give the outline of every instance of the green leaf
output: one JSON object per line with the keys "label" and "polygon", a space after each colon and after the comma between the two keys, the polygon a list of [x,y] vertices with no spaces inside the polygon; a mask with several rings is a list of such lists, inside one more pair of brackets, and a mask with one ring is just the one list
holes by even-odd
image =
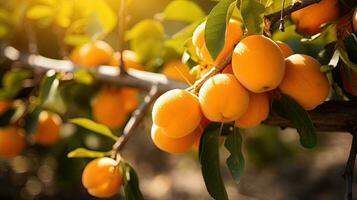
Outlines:
{"label": "green leaf", "polygon": [[349,58],[347,53],[345,49],[339,46],[337,49],[338,53],[339,52],[341,60],[350,68],[355,72],[357,72],[357,64],[353,63]]}
{"label": "green leaf", "polygon": [[118,138],[114,135],[113,134],[109,128],[104,125],[100,124],[97,123],[89,119],[83,118],[75,118],[68,121],[70,122],[84,128],[94,132],[110,138],[117,140]]}
{"label": "green leaf", "polygon": [[219,152],[219,143],[220,131],[216,129],[212,129],[210,126],[206,128],[204,133],[201,139],[200,146],[200,160],[202,172],[206,187],[210,195],[216,200],[228,200],[228,196],[222,179],[220,171]]}
{"label": "green leaf", "polygon": [[242,17],[244,22],[244,24],[248,31],[248,34],[262,34],[263,28],[262,30],[263,22],[263,16],[265,9],[264,5],[263,5],[255,0],[241,0],[239,5],[237,6],[240,8]]}
{"label": "green leaf", "polygon": [[19,68],[15,69],[12,69],[6,73],[3,77],[2,83],[3,87],[0,91],[0,98],[3,99],[11,99],[15,97],[22,88],[23,81],[31,77],[31,72],[26,70],[18,69]]}
{"label": "green leaf", "polygon": [[105,152],[102,152],[89,150],[84,148],[78,148],[67,154],[68,159],[69,158],[94,158],[103,157],[107,155],[109,153]]}
{"label": "green leaf", "polygon": [[[200,20],[205,17],[205,13],[204,12],[197,4],[192,1],[184,0],[176,0],[174,1],[173,1],[169,4],[167,6],[162,14],[164,20],[172,20],[188,22],[194,22],[198,20]],[[183,11],[185,12],[180,12]]]}
{"label": "green leaf", "polygon": [[237,127],[234,127],[233,132],[226,137],[225,144],[226,149],[230,152],[230,156],[227,158],[226,163],[235,181],[238,183],[243,173],[244,169],[245,162],[242,151],[242,137]]}
{"label": "green leaf", "polygon": [[227,16],[231,3],[235,1],[233,0],[222,0],[217,3],[217,4],[211,11],[208,16],[205,27],[205,43],[208,50],[213,60],[215,60],[221,51],[224,45],[225,39],[226,29],[227,19],[229,19],[229,16]]}
{"label": "green leaf", "polygon": [[42,79],[40,89],[39,98],[41,103],[42,103],[46,102],[48,98],[52,98],[52,97],[57,89],[59,84],[59,80],[57,78],[56,80],[57,74],[54,70],[49,70],[48,72],[47,70],[46,76]]}
{"label": "green leaf", "polygon": [[273,102],[273,109],[281,116],[289,120],[292,124],[297,130],[300,136],[300,142],[303,147],[308,148],[312,148],[316,146],[317,141],[315,128],[308,114],[297,102],[287,95],[281,94],[281,98],[279,99],[275,99]]}
{"label": "green leaf", "polygon": [[124,186],[125,198],[127,200],[144,200],[144,198],[140,190],[138,177],[135,171],[129,164],[124,161],[121,161],[120,163],[123,175]]}
{"label": "green leaf", "polygon": [[6,126],[10,124],[12,120],[14,115],[15,115],[16,111],[16,109],[12,108],[11,108],[7,110],[1,115],[0,116],[0,127],[2,127]]}
{"label": "green leaf", "polygon": [[29,112],[25,118],[25,123],[24,128],[27,134],[32,134],[36,129],[38,125],[38,120],[40,112],[41,114],[42,108],[40,106],[36,106],[31,112]]}

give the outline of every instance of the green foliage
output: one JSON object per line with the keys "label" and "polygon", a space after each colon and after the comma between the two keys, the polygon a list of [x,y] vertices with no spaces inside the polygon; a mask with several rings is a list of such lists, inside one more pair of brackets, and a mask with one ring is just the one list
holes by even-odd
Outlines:
{"label": "green foliage", "polygon": [[265,9],[264,5],[263,5],[255,0],[241,0],[240,2],[238,1],[237,5],[240,10],[241,10],[241,14],[244,22],[244,24],[248,31],[248,34],[262,34],[263,30],[262,28],[263,26],[263,19],[262,19]]}
{"label": "green foliage", "polygon": [[297,102],[287,95],[281,94],[281,98],[277,99],[274,99],[273,104],[273,109],[281,116],[289,120],[292,124],[297,130],[300,136],[300,142],[303,147],[308,148],[312,148],[316,146],[316,133],[315,128],[308,114]]}
{"label": "green foliage", "polygon": [[70,122],[84,128],[94,132],[101,135],[105,136],[114,140],[115,140],[119,139],[113,134],[109,128],[104,125],[100,124],[99,124],[89,119],[85,118],[75,118],[68,121]]}
{"label": "green foliage", "polygon": [[189,22],[195,22],[205,17],[205,13],[204,12],[197,4],[192,1],[186,0],[174,0],[167,6],[162,14],[164,20],[171,20]]}
{"label": "green foliage", "polygon": [[219,152],[219,145],[220,129],[212,128],[212,125],[209,125],[206,129],[201,139],[200,146],[200,151],[199,153],[202,173],[205,183],[207,189],[210,195],[216,200],[228,200],[228,196],[221,175],[220,171]]}
{"label": "green foliage", "polygon": [[243,173],[244,169],[245,162],[244,157],[242,151],[242,137],[237,127],[232,127],[233,129],[232,133],[229,134],[226,139],[224,144],[227,150],[230,152],[230,156],[226,159],[226,164],[228,167],[235,181],[238,183]]}
{"label": "green foliage", "polygon": [[93,75],[90,71],[86,70],[82,70],[84,69],[80,70],[79,70],[74,73],[74,80],[78,82],[83,84],[90,85],[93,83],[94,79]]}
{"label": "green foliage", "polygon": [[29,112],[25,117],[25,122],[24,129],[27,134],[32,134],[36,129],[38,125],[39,114],[40,114],[42,110],[41,106],[37,106],[35,107],[29,111]]}
{"label": "green foliage", "polygon": [[208,16],[205,27],[205,40],[206,46],[213,60],[215,60],[217,56],[218,56],[224,45],[225,39],[227,21],[230,17],[231,16],[227,16],[230,6],[234,1],[232,0],[222,0],[217,3],[217,4],[211,11]]}
{"label": "green foliage", "polygon": [[121,161],[120,164],[123,176],[124,181],[124,185],[125,199],[130,200],[144,200],[144,198],[140,190],[139,186],[139,182],[138,177],[135,171],[127,162],[123,161]]}
{"label": "green foliage", "polygon": [[52,97],[58,88],[59,82],[59,81],[57,78],[57,73],[53,70],[49,70],[48,72],[47,70],[46,76],[42,79],[40,87],[39,100],[41,104],[42,104],[48,100],[46,99],[52,98]]}
{"label": "green foliage", "polygon": [[12,108],[9,109],[1,115],[0,116],[0,127],[2,127],[6,126],[10,124],[12,120],[14,115],[15,115],[16,111],[16,109]]}
{"label": "green foliage", "polygon": [[23,81],[26,79],[30,78],[32,74],[30,71],[16,68],[14,68],[4,74],[2,81],[2,87],[0,90],[0,99],[6,99],[8,100],[14,98],[23,87]]}
{"label": "green foliage", "polygon": [[78,148],[67,154],[68,159],[69,158],[95,158],[107,156],[108,152],[104,152],[94,151],[83,148]]}

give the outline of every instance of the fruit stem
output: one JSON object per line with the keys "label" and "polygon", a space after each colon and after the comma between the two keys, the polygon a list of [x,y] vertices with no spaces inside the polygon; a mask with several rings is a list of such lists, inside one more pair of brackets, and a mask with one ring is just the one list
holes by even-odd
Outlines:
{"label": "fruit stem", "polygon": [[121,0],[120,3],[120,7],[118,13],[118,27],[119,45],[118,43],[120,55],[119,64],[120,71],[119,72],[119,76],[120,76],[127,73],[125,69],[124,59],[124,55],[123,53],[125,49],[124,44],[125,46],[125,41],[126,23],[126,0]]}

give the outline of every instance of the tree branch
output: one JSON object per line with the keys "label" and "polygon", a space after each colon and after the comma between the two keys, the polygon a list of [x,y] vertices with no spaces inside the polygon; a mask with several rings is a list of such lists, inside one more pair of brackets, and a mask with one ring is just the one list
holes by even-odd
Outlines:
{"label": "tree branch", "polygon": [[113,146],[113,149],[116,156],[123,148],[131,136],[135,131],[135,130],[142,120],[149,109],[151,105],[158,96],[158,89],[157,85],[152,85],[151,89],[147,95],[145,96],[144,101],[133,113],[131,117],[128,122],[124,128],[123,134],[116,142]]}
{"label": "tree branch", "polygon": [[346,189],[345,196],[345,200],[352,200],[353,198],[353,192],[352,187],[353,189],[353,181],[354,169],[356,158],[357,149],[357,145],[356,130],[353,130],[351,133],[353,137],[352,138],[352,142],[350,151],[348,159],[346,165],[345,171],[343,176],[346,182]]}
{"label": "tree branch", "polygon": [[119,75],[122,75],[126,73],[125,65],[124,60],[124,54],[123,54],[125,47],[124,48],[125,40],[126,22],[126,0],[121,0],[120,2],[120,6],[118,16],[119,16],[118,23],[119,44],[119,50],[120,54],[119,63],[119,69],[120,67]]}
{"label": "tree branch", "polygon": [[[276,22],[280,21],[280,23],[284,23],[284,17],[285,17],[296,11],[306,7],[312,4],[314,4],[319,2],[322,0],[303,0],[301,1],[296,1],[291,5],[284,9],[274,13],[267,15],[264,16],[264,24],[265,24],[264,28],[264,32],[270,36],[271,30],[272,32],[272,27]],[[284,26],[280,24],[280,28],[281,26],[283,28]]]}

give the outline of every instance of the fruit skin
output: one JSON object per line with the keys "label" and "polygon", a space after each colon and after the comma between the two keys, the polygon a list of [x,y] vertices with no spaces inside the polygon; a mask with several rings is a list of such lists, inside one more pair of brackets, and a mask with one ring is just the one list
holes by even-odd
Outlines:
{"label": "fruit skin", "polygon": [[183,137],[187,135],[193,131],[199,124],[201,120],[202,116],[199,101],[197,97],[193,94],[187,91],[178,89],[174,89],[167,92],[162,95],[158,98],[154,104],[152,112],[152,117],[154,124],[160,127],[166,135],[172,138],[178,138]]}
{"label": "fruit skin", "polygon": [[71,52],[70,56],[69,57],[72,62],[76,64],[79,64],[80,60],[79,62],[80,58],[79,51],[80,51],[80,47],[75,47]]}
{"label": "fruit skin", "polygon": [[234,74],[232,67],[232,66],[230,63],[229,65],[225,67],[225,69],[221,72],[224,73]]}
{"label": "fruit skin", "polygon": [[249,94],[244,88],[237,80],[234,75],[230,74],[217,74],[206,81],[202,86],[199,92],[199,100],[203,114],[208,120],[216,122],[229,122],[234,120],[242,116],[246,111],[248,107],[249,99]]}
{"label": "fruit skin", "polygon": [[95,67],[99,65],[107,64],[110,60],[113,53],[113,50],[111,46],[105,42],[103,41],[98,40],[85,44],[80,47],[78,54],[79,54],[78,59],[78,64],[82,66],[89,67]]}
{"label": "fruit skin", "polygon": [[[355,96],[357,96],[357,73],[341,64],[340,66],[339,64],[339,68],[342,81],[344,87],[347,92]],[[347,70],[349,70],[349,72],[351,75],[351,77],[350,78]]]}
{"label": "fruit skin", "polygon": [[283,57],[286,58],[294,54],[293,50],[285,43],[281,41],[275,41],[275,42],[279,47],[283,54]]}
{"label": "fruit skin", "polygon": [[186,152],[191,149],[195,142],[201,135],[203,132],[202,126],[201,128],[200,124],[194,131],[183,137],[177,138],[171,138],[166,135],[161,128],[155,125],[153,125],[151,129],[151,136],[152,140],[157,147],[163,151],[173,154],[181,154]]}
{"label": "fruit skin", "polygon": [[124,87],[120,89],[121,95],[122,93],[122,98],[124,102],[124,107],[127,112],[131,112],[135,110],[138,106],[139,103],[138,100],[139,91],[136,89],[128,87]]}
{"label": "fruit skin", "polygon": [[25,147],[26,144],[25,139],[24,131],[21,129],[14,126],[6,126],[8,127],[4,127],[0,128],[0,157],[12,157],[20,154]]}
{"label": "fruit skin", "polygon": [[317,60],[307,55],[298,54],[294,54],[286,59],[286,71],[284,79],[280,85],[279,88],[281,92],[293,98],[298,103],[306,110],[311,110],[320,104],[328,97],[330,88],[328,80],[325,74],[319,70],[321,66]]}
{"label": "fruit skin", "polygon": [[[128,50],[124,50],[123,53],[124,57],[123,60],[125,68],[126,69],[130,68],[143,71],[145,70],[145,67],[141,64],[137,55],[134,51]],[[121,58],[120,52],[115,52],[111,57],[109,64],[111,66],[119,66],[120,56]]]}
{"label": "fruit skin", "polygon": [[186,82],[188,81],[191,85],[194,81],[194,80],[193,76],[190,74],[190,70],[189,67],[185,64],[178,60],[173,61],[169,62],[168,63],[164,65],[164,67],[162,71],[162,74],[166,75],[167,77],[172,79],[181,81]]}
{"label": "fruit skin", "polygon": [[92,111],[94,120],[107,126],[111,128],[117,128],[121,126],[125,123],[127,114],[127,111],[125,107],[125,101],[123,100],[123,96],[120,89],[118,88],[106,88],[101,91],[95,98],[92,105]]}
{"label": "fruit skin", "polygon": [[310,36],[321,32],[322,30],[320,27],[322,24],[333,21],[335,19],[339,16],[338,0],[322,0],[318,3],[314,4],[299,10],[292,13],[291,16],[292,21],[296,24],[296,28],[297,32],[301,33],[301,34]]}
{"label": "fruit skin", "polygon": [[98,158],[88,163],[85,168],[82,175],[82,182],[84,186],[88,191],[92,195],[96,197],[105,198],[110,197],[118,193],[121,187],[122,183],[122,175],[118,163],[113,159],[106,157]]}
{"label": "fruit skin", "polygon": [[1,102],[0,100],[0,115],[4,114],[12,105],[12,104],[11,102],[2,100]]}
{"label": "fruit skin", "polygon": [[269,97],[268,93],[250,93],[249,96],[249,103],[248,108],[244,115],[239,118],[235,121],[235,126],[239,127],[240,128],[250,128],[254,127],[258,125],[268,117],[270,108]]}
{"label": "fruit skin", "polygon": [[260,93],[271,90],[275,89],[279,85],[282,80],[284,76],[285,68],[284,58],[282,53],[279,47],[275,42],[268,38],[264,36],[260,35],[253,35],[245,38],[238,43],[234,50],[232,58],[232,66],[234,74],[242,85],[249,90],[256,93]]}
{"label": "fruit skin", "polygon": [[38,126],[33,135],[34,139],[35,142],[41,145],[47,146],[51,145],[55,143],[59,140],[60,136],[60,129],[62,122],[61,118],[55,113],[53,113],[46,111],[42,111],[39,116]]}
{"label": "fruit skin", "polygon": [[215,61],[213,61],[205,43],[205,27],[206,21],[202,23],[198,26],[194,32],[192,39],[192,43],[196,46],[196,51],[198,56],[199,55],[203,61],[210,64],[217,65],[224,57],[228,55],[229,52],[233,50],[234,46],[243,38],[243,31],[241,27],[241,25],[239,21],[234,19],[230,19],[228,25],[227,25],[225,41],[224,45],[220,53],[217,57]]}

